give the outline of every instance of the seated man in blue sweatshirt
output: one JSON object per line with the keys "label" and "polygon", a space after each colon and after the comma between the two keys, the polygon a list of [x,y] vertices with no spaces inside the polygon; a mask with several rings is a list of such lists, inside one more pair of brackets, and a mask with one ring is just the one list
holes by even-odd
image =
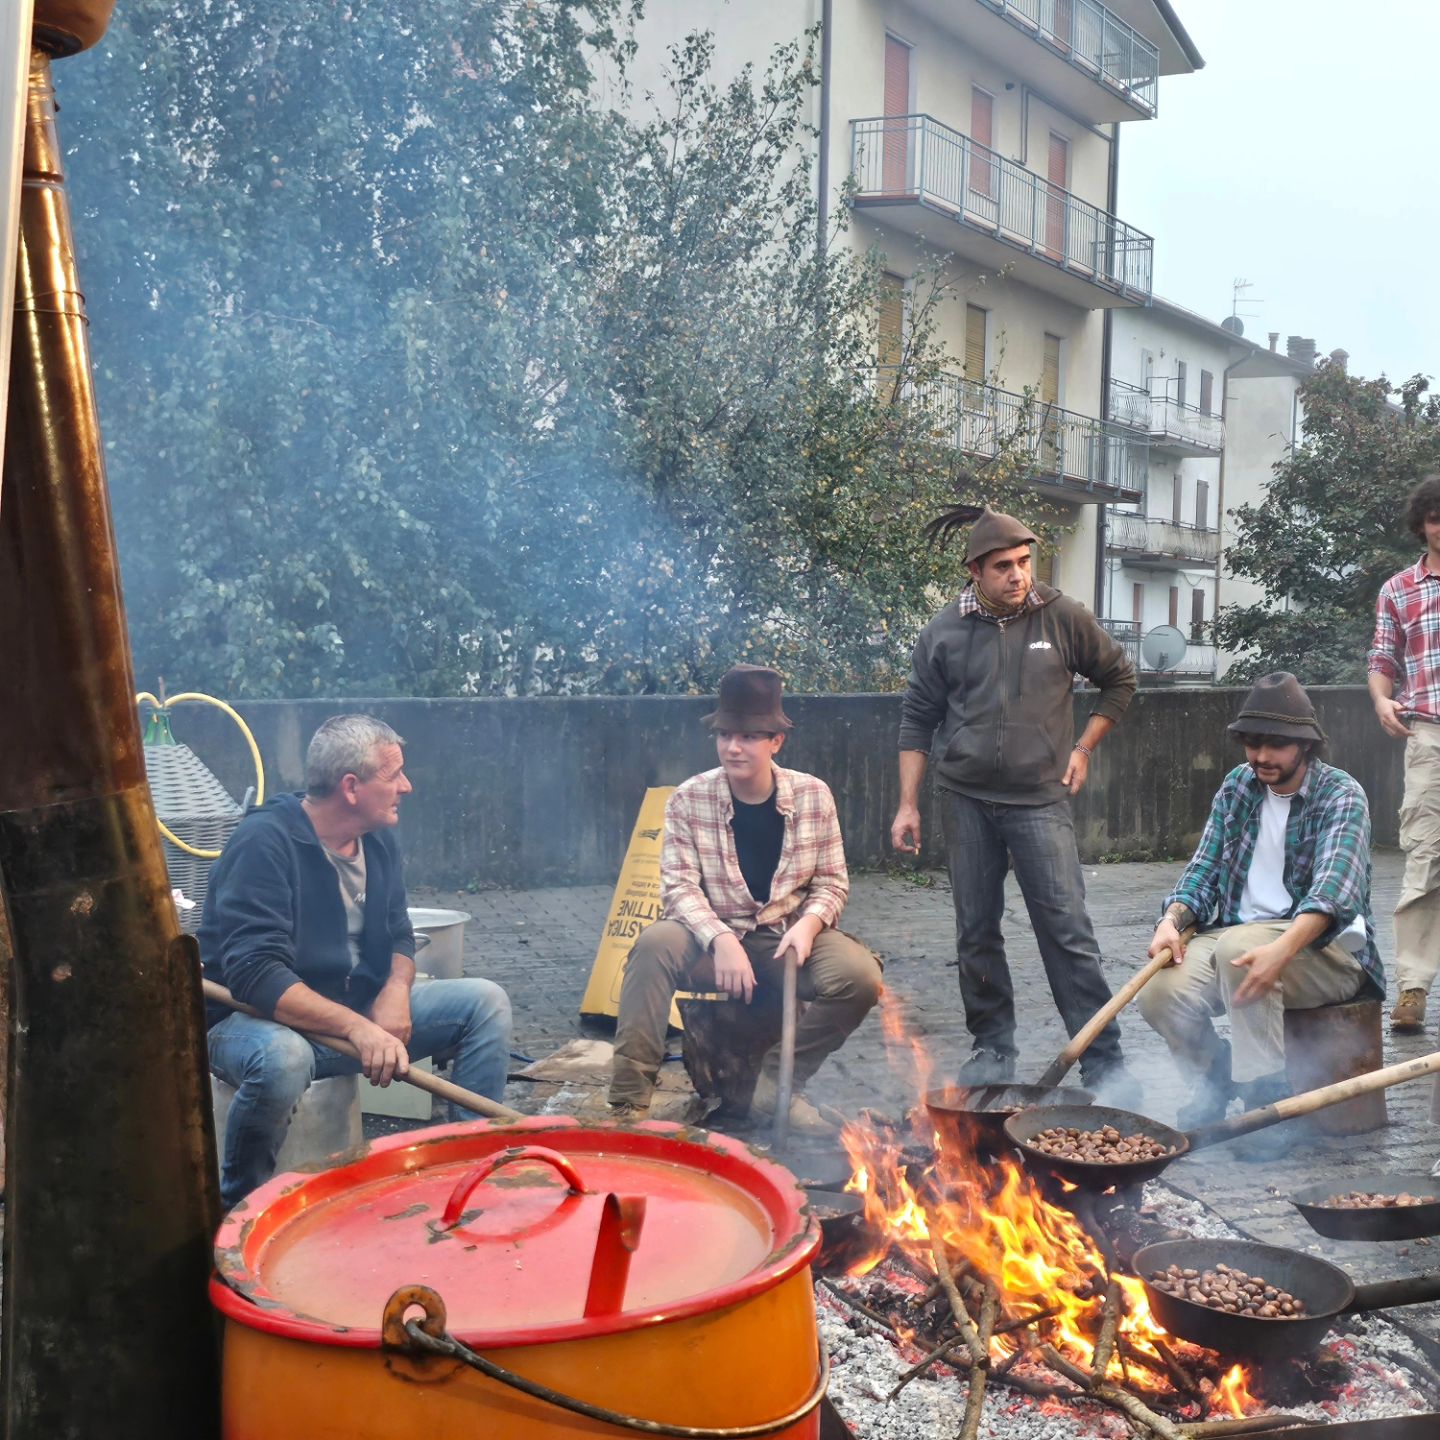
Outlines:
{"label": "seated man in blue sweatshirt", "polygon": [[[404,773],[401,736],[370,716],[350,715],[329,718],[313,736],[306,755],[306,793],[278,795],[243,818],[211,873],[198,940],[206,976],[273,1019],[260,1019],[209,1005],[209,1058],[212,1072],[235,1089],[221,1162],[221,1195],[227,1210],[271,1177],[295,1108],[313,1079],[358,1072],[381,1086],[407,1073],[409,1060],[456,1048],[455,1083],[499,1101],[506,1079],[511,1027],[510,1003],[500,986],[483,979],[431,980],[415,986],[414,942],[396,837],[399,800],[413,788]],[[305,1038],[299,1031],[344,1037],[359,1051],[358,1061]],[[469,1118],[469,1113],[452,1107],[452,1119]]]}

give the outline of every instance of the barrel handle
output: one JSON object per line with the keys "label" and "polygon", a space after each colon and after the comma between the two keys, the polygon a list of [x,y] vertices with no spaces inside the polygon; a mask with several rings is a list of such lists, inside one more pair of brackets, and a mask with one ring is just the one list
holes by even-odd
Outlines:
{"label": "barrel handle", "polygon": [[[786,1415],[754,1424],[720,1427],[688,1426],[633,1416],[593,1404],[551,1388],[508,1369],[469,1348],[446,1330],[446,1312],[442,1298],[434,1291],[419,1285],[397,1289],[385,1306],[383,1334],[405,1334],[404,1354],[414,1357],[440,1356],[461,1362],[492,1379],[550,1405],[597,1422],[633,1432],[685,1440],[754,1440],[782,1433],[808,1417],[824,1401],[830,1372],[829,1354],[817,1336],[817,1373],[808,1397]],[[404,1312],[416,1305],[424,1312],[423,1320],[406,1320]]]}
{"label": "barrel handle", "polygon": [[487,1157],[461,1177],[449,1196],[439,1229],[451,1230],[459,1223],[467,1200],[475,1188],[502,1166],[521,1161],[538,1161],[552,1166],[567,1183],[572,1195],[590,1194],[572,1162],[564,1155],[549,1148],[537,1146],[512,1146]]}

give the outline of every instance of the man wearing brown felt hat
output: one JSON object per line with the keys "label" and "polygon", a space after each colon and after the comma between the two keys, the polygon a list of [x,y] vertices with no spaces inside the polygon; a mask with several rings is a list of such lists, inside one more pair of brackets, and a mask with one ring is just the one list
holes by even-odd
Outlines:
{"label": "man wearing brown felt hat", "polygon": [[[681,783],[667,802],[661,864],[663,918],[642,931],[628,957],[621,991],[609,1103],[625,1119],[643,1113],[650,1102],[664,1050],[667,1019],[676,990],[720,991],[745,1004],[777,995],[787,957],[797,962],[797,996],[807,1005],[795,1031],[794,1078],[797,1091],[861,1022],[880,996],[880,963],[861,943],[836,928],[848,895],[848,874],[834,801],[824,781],[774,764],[792,724],[782,706],[782,676],[768,667],[738,664],[721,677],[717,709],[703,719],[714,735],[719,766]],[[776,1110],[779,1046],[765,1055],[751,1108],[763,1116]],[[823,1133],[833,1129],[798,1092],[791,1101],[789,1123],[795,1130]]]}
{"label": "man wearing brown felt hat", "polygon": [[[925,626],[915,644],[899,734],[900,802],[890,833],[895,849],[915,854],[920,847],[919,787],[932,751],[955,910],[960,989],[974,1049],[957,1076],[962,1085],[1012,1082],[1017,1052],[1014,994],[1001,926],[1006,872],[1014,866],[1057,1008],[1071,1036],[1110,999],[1085,895],[1069,802],[1085,783],[1091,754],[1125,711],[1136,687],[1134,667],[1085,607],[1031,576],[1033,532],[1014,516],[962,504],[945,512],[926,529],[939,542],[967,524],[968,587]],[[1124,1068],[1117,1024],[1110,1022],[1081,1061],[1086,1085],[1106,1087],[1105,1098],[1121,1106],[1136,1099],[1133,1080]],[[1076,673],[1092,680],[1100,692],[1081,736],[1075,739],[1072,691]]]}
{"label": "man wearing brown felt hat", "polygon": [[[1246,761],[1231,771],[1216,794],[1198,848],[1166,901],[1148,953],[1169,949],[1175,962],[1153,978],[1138,998],[1143,1016],[1165,1040],[1191,1085],[1192,1098],[1178,1116],[1185,1128],[1220,1119],[1236,1093],[1252,1109],[1289,1095],[1284,1052],[1284,1011],[1385,996],[1383,965],[1376,949],[1370,901],[1370,823],[1365,793],[1352,777],[1322,760],[1326,740],[1308,695],[1293,674],[1277,671],[1258,680],[1228,731],[1243,743]],[[1295,1140],[1292,1124],[1250,1134],[1234,1146],[1241,1159],[1265,1160],[1283,1154]],[[1228,1014],[1232,1044],[1219,1040],[1210,1017]],[[1181,934],[1192,925],[1200,930],[1187,944]]]}

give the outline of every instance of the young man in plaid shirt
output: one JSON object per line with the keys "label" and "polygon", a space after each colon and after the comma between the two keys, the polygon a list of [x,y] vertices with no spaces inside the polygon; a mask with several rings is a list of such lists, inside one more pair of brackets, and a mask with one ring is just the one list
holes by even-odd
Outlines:
{"label": "young man in plaid shirt", "polygon": [[[1385,995],[1383,966],[1376,948],[1370,906],[1370,826],[1366,796],[1356,780],[1320,759],[1325,741],[1308,696],[1293,675],[1280,671],[1258,681],[1229,730],[1243,741],[1247,762],[1229,773],[1214,800],[1199,846],[1165,905],[1148,953],[1170,948],[1176,963],[1153,978],[1139,996],[1140,1009],[1196,1085],[1193,1100],[1179,1112],[1183,1128],[1221,1118],[1236,1090],[1251,1109],[1288,1095],[1284,1051],[1284,1012]],[[1285,1152],[1293,1142],[1292,1126],[1285,1125],[1246,1136],[1235,1148],[1244,1159],[1269,1159]],[[1233,1049],[1216,1035],[1211,1016],[1229,1016]],[[1186,944],[1181,934],[1192,925],[1200,931]]]}
{"label": "young man in plaid shirt", "polygon": [[[781,708],[781,675],[765,667],[741,665],[721,677],[717,710],[704,718],[715,737],[719,766],[682,783],[667,802],[661,864],[664,917],[642,931],[628,957],[618,1012],[610,1103],[617,1114],[633,1116],[648,1107],[663,1054],[669,1010],[676,990],[719,991],[748,1005],[757,993],[778,990],[788,955],[798,963],[797,997],[808,1004],[796,1028],[791,1128],[820,1134],[832,1129],[798,1091],[861,1022],[881,993],[881,965],[864,946],[836,928],[848,895],[848,875],[833,797],[822,780],[773,763],[792,724]],[[764,1059],[751,1108],[763,1115],[776,1109],[778,1045]]]}
{"label": "young man in plaid shirt", "polygon": [[1406,1032],[1423,1030],[1427,996],[1440,962],[1440,476],[1425,477],[1408,499],[1406,521],[1411,533],[1426,545],[1426,553],[1414,564],[1388,580],[1379,593],[1374,641],[1368,657],[1369,687],[1379,722],[1386,734],[1405,741],[1405,787],[1400,813],[1400,843],[1407,856],[1401,895],[1394,914],[1399,1000],[1391,1016],[1392,1030]]}

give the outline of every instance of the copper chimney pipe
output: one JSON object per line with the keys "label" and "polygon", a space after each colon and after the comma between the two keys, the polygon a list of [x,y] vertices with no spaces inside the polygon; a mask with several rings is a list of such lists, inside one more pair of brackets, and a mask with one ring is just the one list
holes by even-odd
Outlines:
{"label": "copper chimney pipe", "polygon": [[29,80],[8,423],[0,488],[0,660],[7,683],[0,710],[0,882],[13,945],[3,1308],[4,1433],[7,1440],[176,1435],[208,1440],[219,1432],[217,1333],[205,1295],[218,1206],[199,975],[192,942],[179,934],[146,778],[80,290],[56,126],[50,57],[95,42],[108,20],[110,1],[39,0]]}

